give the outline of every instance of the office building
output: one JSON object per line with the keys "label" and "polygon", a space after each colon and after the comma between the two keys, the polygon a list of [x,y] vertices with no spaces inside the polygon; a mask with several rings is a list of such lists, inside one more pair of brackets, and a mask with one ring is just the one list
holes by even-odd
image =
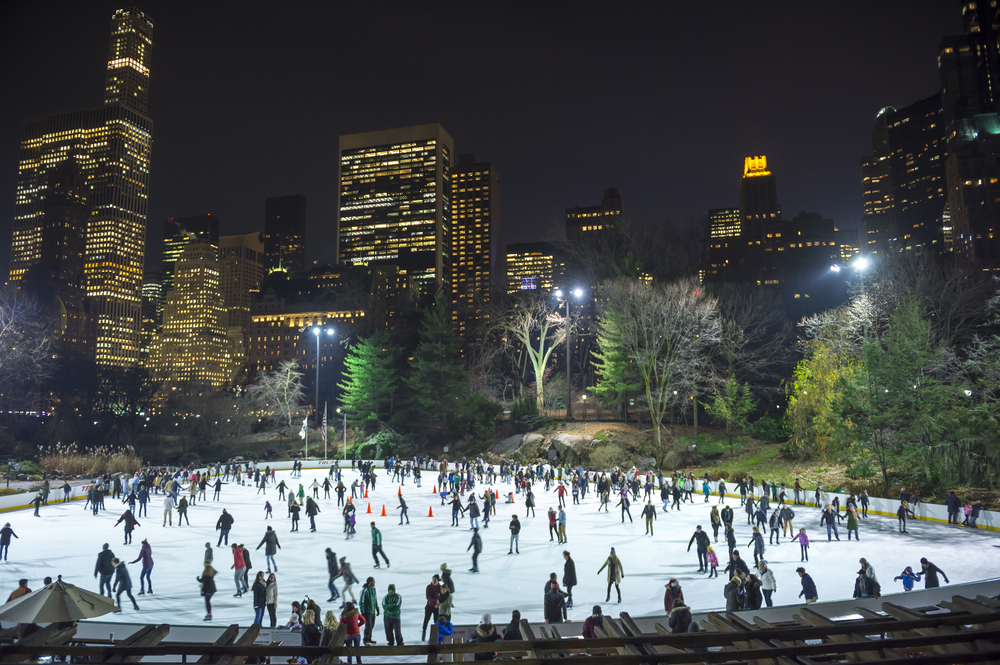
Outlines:
{"label": "office building", "polygon": [[221,236],[219,240],[220,291],[226,311],[226,325],[230,335],[238,333],[244,344],[244,348],[248,348],[252,300],[260,292],[264,274],[264,234],[260,232],[249,233]]}
{"label": "office building", "polygon": [[766,155],[745,157],[744,173],[739,187],[738,202],[742,223],[741,232],[748,243],[758,244],[763,238],[763,227],[766,222],[781,219],[781,208],[778,202],[775,176],[768,170]]}
{"label": "office building", "polygon": [[163,289],[166,294],[173,288],[173,279],[175,263],[186,248],[191,242],[208,244],[218,251],[219,245],[219,218],[209,214],[204,215],[178,218],[169,218],[164,225],[164,235],[161,264]]}
{"label": "office building", "polygon": [[604,196],[600,205],[582,207],[578,205],[565,210],[566,230],[567,238],[572,240],[575,236],[605,232],[609,232],[617,229],[620,223],[620,217],[624,211],[624,205],[620,190],[616,188],[609,188],[604,191]]}
{"label": "office building", "polygon": [[488,322],[490,297],[500,273],[499,230],[499,176],[490,163],[479,162],[475,155],[462,155],[452,174],[451,185],[452,226],[451,239],[451,312],[456,333],[463,338],[476,337],[475,331]]}
{"label": "office building", "polygon": [[155,335],[162,330],[163,311],[166,300],[163,284],[163,277],[161,271],[145,271],[143,279],[141,304],[142,310],[140,345],[140,358],[144,366],[148,363],[149,351]]}
{"label": "office building", "polygon": [[707,255],[707,265],[703,279],[716,281],[736,278],[736,272],[745,253],[746,242],[742,237],[742,218],[739,208],[721,208],[709,210],[708,214],[709,224],[709,243]]}
{"label": "office building", "polygon": [[301,272],[305,270],[306,197],[300,195],[283,196],[267,198],[265,202],[264,246],[264,266],[265,274],[280,270],[288,272]]}
{"label": "office building", "polygon": [[524,291],[547,294],[553,290],[556,279],[562,277],[565,266],[560,255],[550,243],[538,242],[534,243],[508,244],[506,254],[506,288],[508,295]]}
{"label": "office building", "polygon": [[340,179],[338,193],[338,213],[339,263],[358,266],[394,265],[407,273],[424,293],[449,292],[451,276],[451,175],[453,148],[452,138],[438,123],[397,129],[341,136],[339,146]]}
{"label": "office building", "polygon": [[116,11],[112,18],[104,107],[52,115],[26,124],[21,141],[9,280],[17,283],[31,266],[42,260],[45,223],[45,201],[52,172],[71,156],[76,159],[88,190],[89,215],[84,240],[84,277],[94,333],[87,352],[100,366],[126,368],[138,363],[141,313],[140,294],[143,270],[152,127],[147,111],[153,22],[135,7]]}
{"label": "office building", "polygon": [[219,285],[220,268],[217,248],[208,243],[193,242],[187,245],[178,258],[174,267],[174,286],[166,295],[162,331],[155,336],[151,344],[147,366],[151,379],[165,394],[185,384],[194,384],[215,389],[230,385],[243,358],[242,338],[228,335],[226,324],[227,316]]}

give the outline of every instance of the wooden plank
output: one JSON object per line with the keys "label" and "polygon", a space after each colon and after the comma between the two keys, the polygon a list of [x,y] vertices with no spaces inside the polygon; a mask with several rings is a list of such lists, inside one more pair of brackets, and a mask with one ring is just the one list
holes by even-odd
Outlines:
{"label": "wooden plank", "polygon": [[[120,646],[145,647],[156,646],[169,634],[170,628],[168,624],[161,624],[157,626],[150,625],[145,627],[122,642]],[[100,662],[114,663],[131,662],[137,662],[142,659],[142,655],[125,655],[120,654],[112,654]]]}
{"label": "wooden plank", "polygon": [[954,596],[951,601],[943,601],[939,605],[954,612],[967,612],[970,614],[986,614],[994,612],[995,608],[981,602],[958,596]]}
{"label": "wooden plank", "polygon": [[731,612],[728,612],[724,615],[729,622],[746,631],[751,631],[756,630],[756,626]]}
{"label": "wooden plank", "polygon": [[[750,640],[750,644],[753,649],[767,649],[772,647],[773,645],[755,638]],[[756,665],[776,665],[776,659],[772,658],[763,658],[750,661]]]}
{"label": "wooden plank", "polygon": [[[814,626],[831,626],[836,625],[836,622],[806,607],[801,609],[803,620]],[[835,634],[828,638],[835,643],[864,642],[872,641],[865,636],[858,634]],[[849,660],[854,661],[880,660],[883,656],[877,651],[867,651],[851,653],[848,657]]]}
{"label": "wooden plank", "polygon": [[[251,624],[236,641],[234,646],[239,647],[253,646],[253,645],[259,634],[261,628],[260,624]],[[219,658],[216,665],[242,665],[246,660],[247,656],[230,655],[226,655]],[[346,626],[342,626],[346,630]]]}
{"label": "wooden plank", "polygon": [[865,619],[872,620],[883,620],[885,617],[881,614],[862,606],[858,606],[853,609]]}
{"label": "wooden plank", "polygon": [[24,652],[19,652],[17,648],[21,646],[39,646],[50,645],[55,646],[62,645],[73,637],[76,632],[76,627],[59,628],[57,624],[53,623],[27,636],[14,645],[3,648],[4,654],[0,662],[11,663],[26,661]]}
{"label": "wooden plank", "polygon": [[[212,646],[228,646],[233,642],[239,633],[239,624],[231,624],[216,641],[212,643]],[[205,654],[200,657],[196,662],[202,664],[217,663],[222,657]]]}
{"label": "wooden plank", "polygon": [[[609,637],[616,638],[625,638],[632,637],[615,620],[607,616],[603,619],[603,624]],[[626,642],[621,646],[615,648],[619,655],[639,655],[647,653],[645,647],[649,645],[642,644],[642,648],[632,642]]]}
{"label": "wooden plank", "polygon": [[760,617],[754,615],[753,620],[754,624],[759,628],[764,629],[772,629],[776,627],[772,624],[764,620]]}
{"label": "wooden plank", "polygon": [[995,609],[1000,609],[1000,600],[982,595],[977,595],[976,600],[981,603]]}
{"label": "wooden plank", "polygon": [[431,627],[431,631],[429,643],[429,649],[427,658],[427,662],[435,664],[439,662],[439,657],[437,652],[439,635],[439,630],[437,625],[435,622]]}
{"label": "wooden plank", "polygon": [[[522,618],[521,621],[521,632],[522,638],[526,641],[536,641],[536,638],[527,620]],[[543,659],[543,653],[541,648],[533,648],[528,652],[531,658]]]}
{"label": "wooden plank", "polygon": [[[927,618],[924,614],[889,602],[884,602],[881,609],[898,621],[912,620],[918,618]],[[934,645],[934,653],[944,655],[962,653],[967,653],[971,651],[971,646],[962,643]],[[929,636],[934,635],[950,635],[959,633],[959,629],[954,626],[939,626],[935,627],[918,628],[913,631],[921,635]]]}
{"label": "wooden plank", "polygon": [[[706,617],[709,623],[717,630],[722,633],[738,634],[742,634],[746,632],[742,628],[731,622],[727,618],[716,612],[710,612]],[[748,641],[734,640],[731,646],[723,647],[724,650],[743,650],[750,649]]]}

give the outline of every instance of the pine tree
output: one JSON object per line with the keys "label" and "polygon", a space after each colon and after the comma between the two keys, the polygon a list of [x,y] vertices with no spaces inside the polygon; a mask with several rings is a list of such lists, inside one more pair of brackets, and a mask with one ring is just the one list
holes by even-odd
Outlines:
{"label": "pine tree", "polygon": [[431,418],[442,418],[447,428],[447,416],[457,409],[459,399],[467,393],[468,379],[464,372],[464,365],[460,351],[460,341],[455,333],[443,302],[439,302],[425,311],[419,332],[419,341],[410,365],[410,375],[405,381],[414,392],[416,400]]}
{"label": "pine tree", "polygon": [[345,359],[345,380],[338,385],[342,390],[342,404],[348,415],[348,422],[357,427],[368,427],[380,421],[389,420],[392,395],[398,384],[397,369],[397,350],[392,346],[387,332],[379,332],[367,337],[359,338],[358,342],[351,347]]}
{"label": "pine tree", "polygon": [[635,397],[643,384],[637,369],[630,360],[622,345],[621,334],[617,320],[617,313],[611,309],[601,317],[598,328],[597,349],[592,352],[595,359],[595,371],[597,375],[597,384],[589,389],[603,404],[625,416],[627,421],[629,399]]}

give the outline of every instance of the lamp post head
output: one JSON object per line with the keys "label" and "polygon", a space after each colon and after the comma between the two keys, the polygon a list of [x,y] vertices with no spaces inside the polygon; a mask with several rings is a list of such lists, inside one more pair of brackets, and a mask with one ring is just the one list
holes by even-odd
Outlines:
{"label": "lamp post head", "polygon": [[583,293],[583,289],[577,288],[573,291],[573,295],[578,298],[582,297]]}
{"label": "lamp post head", "polygon": [[839,273],[841,270],[841,266],[836,264],[835,264],[830,267],[830,271],[834,272],[835,273]]}
{"label": "lamp post head", "polygon": [[865,271],[869,266],[869,260],[863,257],[861,257],[854,261],[854,266],[857,270],[861,271]]}
{"label": "lamp post head", "polygon": [[561,298],[563,297],[563,293],[561,289],[555,289],[554,294],[557,298]]}

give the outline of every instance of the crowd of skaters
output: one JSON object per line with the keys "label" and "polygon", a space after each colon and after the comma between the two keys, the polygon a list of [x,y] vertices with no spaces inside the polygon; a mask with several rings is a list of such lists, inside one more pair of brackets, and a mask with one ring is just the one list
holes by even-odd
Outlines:
{"label": "crowd of skaters", "polygon": [[[408,478],[419,488],[423,471],[435,472],[442,504],[451,504],[454,527],[463,515],[469,514],[473,573],[479,573],[478,557],[483,547],[479,528],[489,528],[490,516],[495,516],[500,493],[488,488],[500,483],[514,486],[505,496],[506,505],[523,496],[526,518],[534,517],[535,493],[553,494],[556,505],[546,511],[550,538],[567,544],[567,496],[576,507],[593,491],[605,513],[614,499],[622,519],[632,521],[630,506],[642,500],[646,534],[652,536],[658,510],[652,498],[658,490],[662,512],[682,509],[683,504],[710,501],[709,474],[698,480],[691,474],[641,473],[634,468],[597,472],[538,464],[523,466],[507,460],[498,465],[466,460],[447,465],[425,457],[406,460],[386,458],[381,469],[402,487]],[[361,474],[350,486],[350,499],[339,464],[331,465],[328,476],[306,488],[293,480],[301,477],[301,462],[295,461],[289,482],[276,480],[275,470],[252,462],[211,465],[203,471],[152,467],[132,476],[109,474],[94,481],[83,507],[98,515],[108,496],[129,505],[115,524],[124,523],[124,544],[131,544],[131,534],[152,498],[162,494],[164,527],[172,526],[175,510],[180,527],[188,506],[207,499],[209,491],[217,502],[225,484],[251,485],[266,496],[269,485],[287,505],[292,532],[298,530],[299,513],[303,506],[315,533],[320,490],[328,500],[334,491],[344,519],[343,533],[348,540],[355,535],[355,502],[377,483],[376,467],[371,461],[351,460],[351,468]],[[770,608],[777,585],[767,563],[762,529],[769,534],[768,545],[778,545],[782,536],[800,544],[803,561],[808,561],[808,538],[805,527],[794,533],[795,508],[804,504],[806,494],[797,479],[792,487],[746,478],[733,484],[752,531],[747,547],[753,547],[753,571],[739,553],[732,508],[728,506],[726,480],[720,480],[709,516],[714,540],[698,525],[687,548],[696,547],[700,572],[718,577],[719,557],[713,547],[721,528],[728,550],[724,594],[727,609],[755,609],[766,603]],[[360,602],[352,590],[359,581],[346,559],[327,549],[330,603],[341,599],[339,618],[332,610],[323,615],[313,599],[295,602],[286,627],[301,631],[303,643],[320,642],[341,624],[348,625],[348,643],[374,644],[372,625],[383,610],[387,643],[402,644],[399,621],[403,598],[388,584],[380,610],[372,576],[362,587]],[[262,623],[266,610],[272,627],[277,627],[277,532],[268,525],[257,549],[265,547],[266,571],[259,571],[250,584],[250,551],[242,544],[228,544],[234,518],[223,508],[216,525],[220,548],[224,542],[232,551],[236,597],[253,596],[254,623]],[[842,510],[838,496],[828,503],[824,488],[817,486],[814,497],[829,539],[839,539],[838,524],[845,520],[849,539],[858,537],[860,520],[866,519],[870,500],[866,492],[848,498]],[[564,622],[577,581],[575,566],[569,551],[563,550],[563,579],[553,572],[543,586],[544,619],[549,623]],[[431,618],[438,625],[440,637],[449,634],[454,581],[446,563],[426,587],[422,641]],[[119,611],[123,592],[138,611],[128,570],[105,543],[95,568],[101,592],[114,597]],[[672,631],[683,632],[693,625],[679,582],[672,578],[666,585],[664,604]],[[205,621],[211,621],[211,598],[216,592],[213,546],[208,541],[199,581],[206,608]],[[944,572],[923,558],[917,573],[909,566],[896,578],[909,591],[922,575],[928,587],[937,586]],[[608,603],[614,587],[619,604],[624,567],[613,546],[598,575],[606,575]],[[872,567],[862,558],[854,597],[879,596],[882,590]],[[139,557],[130,563],[142,562],[139,595],[152,594],[153,551],[145,538]],[[379,529],[371,522],[373,568],[390,567]],[[476,631],[484,640],[506,638],[510,628],[498,634],[487,613]],[[812,578],[800,567],[803,600],[814,603],[819,596]],[[900,531],[906,534],[905,521],[919,499],[903,493],[900,498]],[[521,522],[514,512],[509,525],[511,555],[517,555]],[[5,559],[13,531],[8,523],[0,532],[0,554]],[[601,607],[596,605],[584,626],[585,635],[602,621]],[[399,492],[400,525],[409,522],[405,500]],[[967,526],[974,526],[981,504],[967,509]],[[273,507],[266,499],[264,520],[273,518]],[[949,496],[949,518],[956,502]],[[490,486],[477,495],[476,485]]]}

